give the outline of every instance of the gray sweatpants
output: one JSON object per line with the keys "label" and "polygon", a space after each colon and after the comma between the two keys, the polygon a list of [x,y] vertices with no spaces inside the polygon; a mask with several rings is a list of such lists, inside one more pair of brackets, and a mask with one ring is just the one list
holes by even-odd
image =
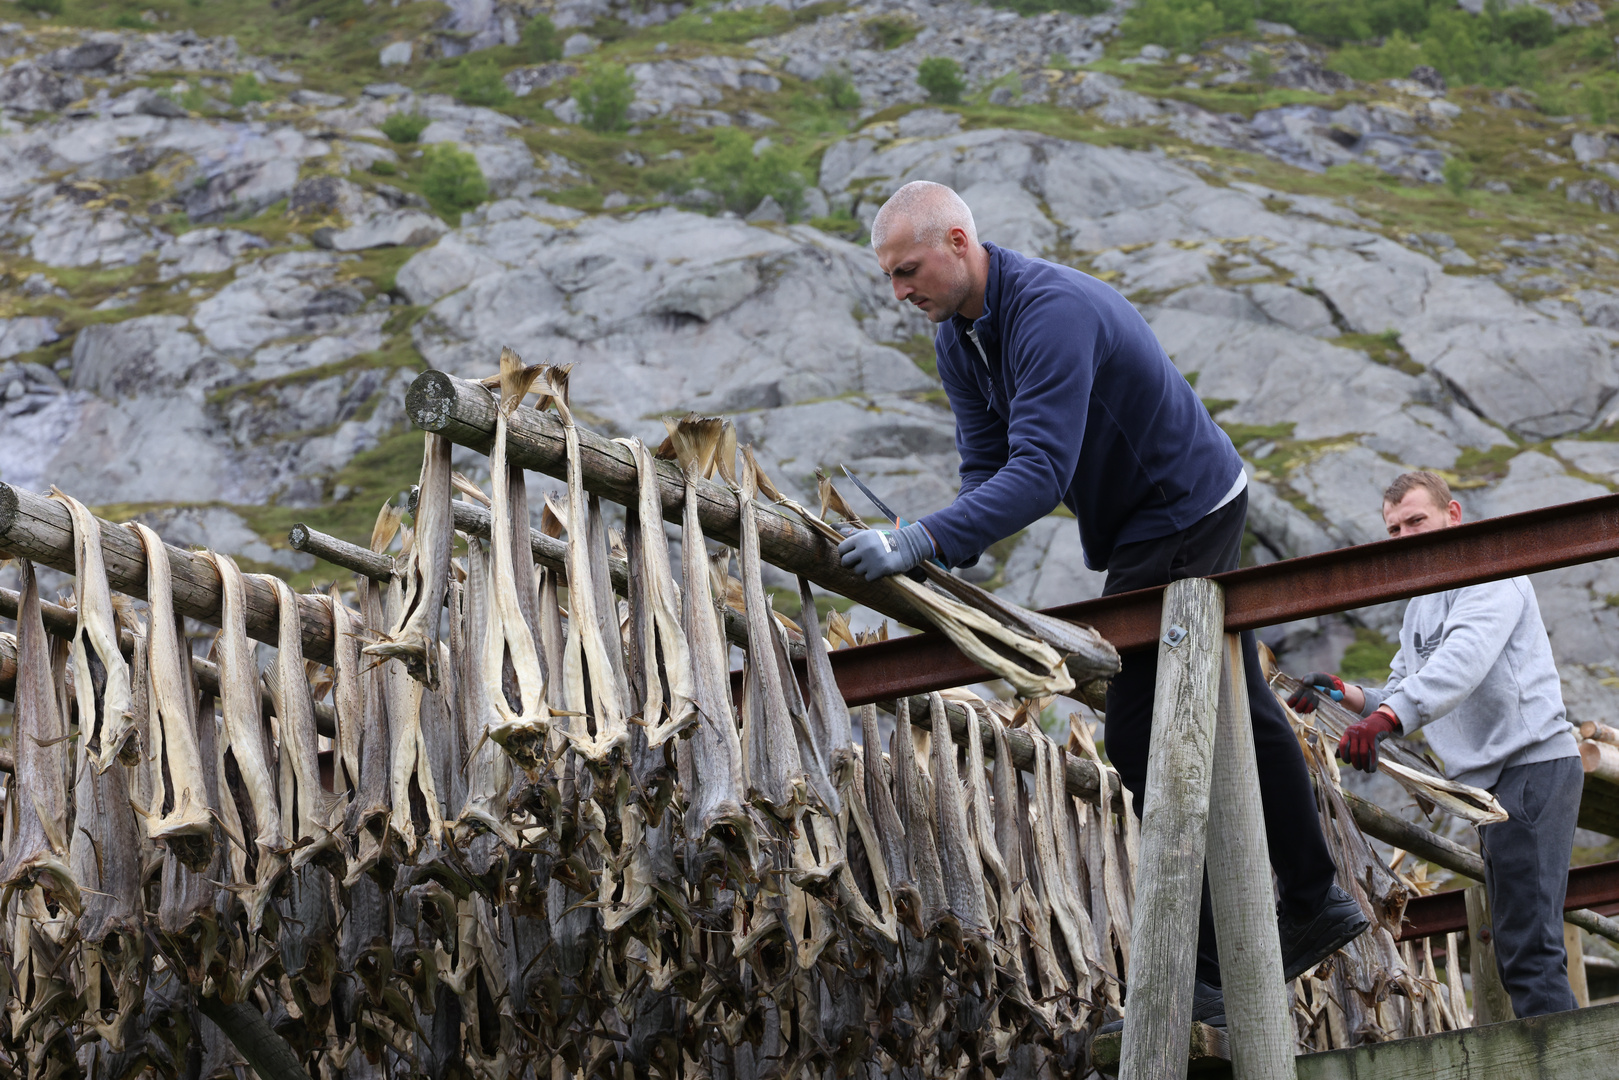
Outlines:
{"label": "gray sweatpants", "polygon": [[1504,769],[1492,791],[1510,816],[1508,821],[1485,826],[1480,829],[1498,970],[1518,1018],[1574,1009],[1576,1004],[1567,979],[1562,917],[1576,820],[1583,786],[1581,759],[1569,757]]}

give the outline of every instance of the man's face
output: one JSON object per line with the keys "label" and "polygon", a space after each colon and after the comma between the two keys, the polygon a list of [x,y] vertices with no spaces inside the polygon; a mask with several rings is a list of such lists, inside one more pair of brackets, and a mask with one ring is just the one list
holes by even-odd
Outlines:
{"label": "man's face", "polygon": [[1388,533],[1391,538],[1409,536],[1450,527],[1461,523],[1461,507],[1454,499],[1445,507],[1440,507],[1431,493],[1424,488],[1418,487],[1406,493],[1398,503],[1384,503],[1383,514]]}
{"label": "man's face", "polygon": [[962,229],[951,229],[942,244],[934,245],[916,242],[909,222],[901,220],[893,225],[877,254],[880,268],[889,276],[897,300],[910,302],[924,312],[932,322],[939,323],[951,318],[971,294],[971,282],[966,257],[968,239]]}

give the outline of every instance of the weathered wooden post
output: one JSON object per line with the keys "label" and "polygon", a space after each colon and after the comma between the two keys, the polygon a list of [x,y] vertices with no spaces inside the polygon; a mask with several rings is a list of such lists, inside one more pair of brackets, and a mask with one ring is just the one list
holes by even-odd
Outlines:
{"label": "weathered wooden post", "polygon": [[1473,1020],[1477,1027],[1515,1019],[1510,997],[1501,981],[1495,955],[1493,926],[1485,885],[1474,885],[1466,890],[1465,897],[1468,920],[1468,930],[1473,999]]}
{"label": "weathered wooden post", "polygon": [[1144,799],[1128,983],[1129,992],[1121,1052],[1120,1080],[1177,1080],[1187,1075],[1195,960],[1223,637],[1224,605],[1220,587],[1203,578],[1172,581],[1164,594],[1151,745]]}
{"label": "weathered wooden post", "polygon": [[1240,636],[1226,633],[1223,644],[1206,849],[1234,1076],[1239,1080],[1292,1080],[1296,1077],[1295,1040],[1277,930],[1274,897]]}

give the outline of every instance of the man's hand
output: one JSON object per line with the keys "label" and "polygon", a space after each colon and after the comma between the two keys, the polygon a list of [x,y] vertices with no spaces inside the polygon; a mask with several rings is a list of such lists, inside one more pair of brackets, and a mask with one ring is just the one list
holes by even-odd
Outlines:
{"label": "man's hand", "polygon": [[1330,673],[1317,671],[1306,676],[1300,690],[1287,700],[1287,705],[1297,713],[1312,713],[1319,705],[1321,695],[1329,696],[1335,702],[1343,702],[1345,685],[1338,677]]}
{"label": "man's hand", "polygon": [[1377,770],[1377,743],[1384,736],[1401,730],[1399,721],[1393,712],[1385,707],[1381,707],[1370,716],[1346,728],[1337,749],[1337,756],[1361,771],[1370,773]]}
{"label": "man's hand", "polygon": [[910,523],[896,530],[860,529],[839,544],[838,549],[843,566],[874,582],[884,577],[909,571],[936,554],[931,537],[920,523]]}

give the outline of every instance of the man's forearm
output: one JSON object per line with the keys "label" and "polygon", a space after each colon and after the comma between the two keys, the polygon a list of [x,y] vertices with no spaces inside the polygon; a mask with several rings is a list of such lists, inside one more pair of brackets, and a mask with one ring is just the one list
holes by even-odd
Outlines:
{"label": "man's forearm", "polygon": [[1363,689],[1355,684],[1345,683],[1343,691],[1344,697],[1343,705],[1358,715],[1364,711],[1365,705],[1365,695]]}

